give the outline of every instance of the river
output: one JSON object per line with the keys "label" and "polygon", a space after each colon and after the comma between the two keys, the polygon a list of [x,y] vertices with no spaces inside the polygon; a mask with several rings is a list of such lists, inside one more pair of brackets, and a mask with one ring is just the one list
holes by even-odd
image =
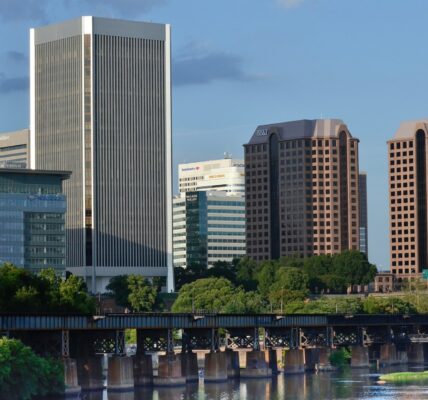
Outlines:
{"label": "river", "polygon": [[383,400],[399,400],[403,399],[420,400],[428,400],[428,384],[410,385],[377,384],[377,378],[381,372],[389,372],[393,370],[386,370],[378,371],[365,369],[359,370],[349,369],[341,372],[308,373],[299,375],[289,376],[280,375],[272,379],[242,380],[233,380],[223,383],[215,383],[204,384],[202,380],[198,383],[185,385],[187,387],[169,388],[151,388],[137,389],[133,392],[117,393],[108,392],[82,394],[82,398],[86,400],[284,400],[304,400],[329,399],[354,400],[358,399]]}

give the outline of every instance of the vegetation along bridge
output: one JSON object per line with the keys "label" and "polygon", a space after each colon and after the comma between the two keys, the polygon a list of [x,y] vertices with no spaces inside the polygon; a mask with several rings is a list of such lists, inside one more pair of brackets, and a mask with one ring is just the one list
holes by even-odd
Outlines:
{"label": "vegetation along bridge", "polygon": [[[111,354],[108,366],[108,387],[113,390],[147,384],[183,384],[187,381],[198,378],[197,352],[205,349],[205,379],[216,381],[239,375],[245,377],[265,376],[277,372],[277,349],[286,349],[283,365],[284,373],[304,372],[308,368],[329,368],[329,356],[331,349],[347,346],[351,351],[351,366],[358,367],[368,366],[370,357],[386,364],[401,362],[424,362],[424,342],[428,342],[428,315],[291,315],[269,314],[248,315],[222,314],[135,313],[129,314],[111,314],[91,316],[73,315],[16,315],[0,314],[0,330],[3,335],[20,339],[40,354],[62,356],[66,366],[66,381],[70,387],[81,386],[90,390],[103,385],[100,354]],[[135,356],[129,358],[125,353],[125,329],[137,329],[137,351]],[[153,376],[152,357],[153,353],[159,353],[158,375]],[[239,352],[245,350],[247,367],[239,369]],[[177,348],[177,342],[181,345],[181,352]]]}

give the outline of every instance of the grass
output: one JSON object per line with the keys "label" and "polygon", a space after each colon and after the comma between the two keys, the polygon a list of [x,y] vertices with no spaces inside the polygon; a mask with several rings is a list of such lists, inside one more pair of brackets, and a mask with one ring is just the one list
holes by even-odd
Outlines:
{"label": "grass", "polygon": [[390,383],[408,383],[424,381],[428,381],[428,371],[421,372],[400,372],[385,374],[380,376],[378,380]]}

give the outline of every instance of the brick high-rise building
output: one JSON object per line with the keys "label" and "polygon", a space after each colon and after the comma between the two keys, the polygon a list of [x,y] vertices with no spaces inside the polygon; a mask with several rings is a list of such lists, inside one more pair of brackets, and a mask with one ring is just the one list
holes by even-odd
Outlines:
{"label": "brick high-rise building", "polygon": [[428,268],[427,202],[427,167],[426,163],[428,124],[428,120],[403,122],[392,140],[388,141],[389,177],[390,234],[391,272],[395,274],[399,282],[408,278],[419,276],[423,269]]}
{"label": "brick high-rise building", "polygon": [[246,237],[247,255],[255,260],[276,259],[282,256],[306,256],[338,253],[347,249],[359,249],[358,140],[351,135],[347,127],[341,120],[303,120],[258,126],[249,143],[245,145],[246,187]]}

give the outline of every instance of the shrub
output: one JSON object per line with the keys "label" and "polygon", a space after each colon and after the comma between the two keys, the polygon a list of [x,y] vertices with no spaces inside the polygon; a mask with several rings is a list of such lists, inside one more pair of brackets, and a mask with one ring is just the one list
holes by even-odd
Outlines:
{"label": "shrub", "polygon": [[24,345],[21,341],[13,339],[0,338],[0,400],[29,400],[34,396],[45,396],[49,394],[59,394],[64,392],[64,373],[62,365],[59,361],[51,359],[45,359],[38,356],[28,347]]}

